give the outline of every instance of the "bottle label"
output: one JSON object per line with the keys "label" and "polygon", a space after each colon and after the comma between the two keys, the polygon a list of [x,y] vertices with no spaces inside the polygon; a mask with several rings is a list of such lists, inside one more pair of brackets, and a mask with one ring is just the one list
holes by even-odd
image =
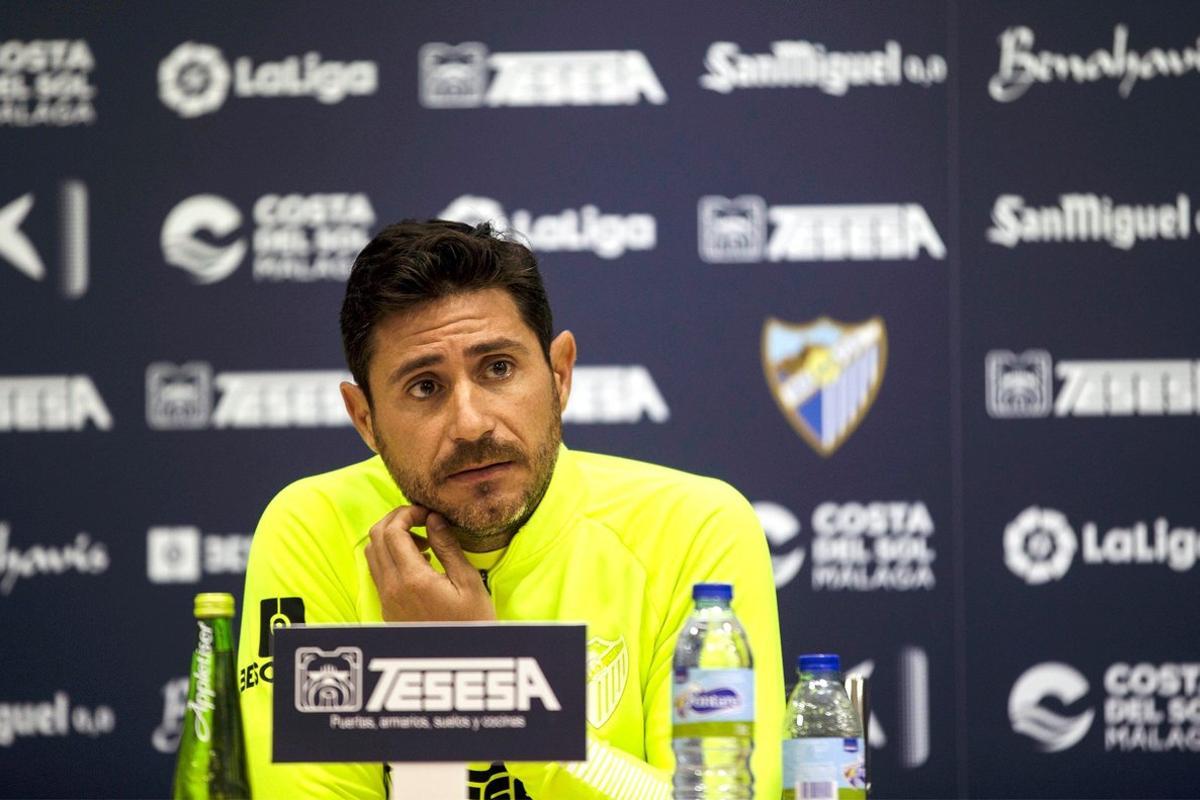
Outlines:
{"label": "bottle label", "polygon": [[783,784],[786,796],[801,800],[866,800],[866,786],[865,754],[862,739],[858,737],[803,737],[783,740]]}
{"label": "bottle label", "polygon": [[193,713],[195,733],[198,740],[205,743],[210,741],[215,692],[213,682],[213,647],[214,637],[213,626],[203,620],[197,620],[198,632],[197,646],[194,657],[193,682],[193,695],[189,698],[187,706]]}
{"label": "bottle label", "polygon": [[672,718],[673,722],[673,735],[677,738],[687,738],[711,736],[751,736],[753,732],[754,708],[754,674],[752,669],[745,668],[725,669],[707,669],[692,667],[685,673],[676,673],[673,690]]}

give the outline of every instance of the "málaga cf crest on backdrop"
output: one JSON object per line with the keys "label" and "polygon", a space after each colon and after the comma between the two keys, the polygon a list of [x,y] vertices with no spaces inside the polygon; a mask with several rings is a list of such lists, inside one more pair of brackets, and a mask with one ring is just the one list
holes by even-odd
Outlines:
{"label": "m\u00e1laga cf crest on backdrop", "polygon": [[806,324],[789,323],[771,317],[763,324],[762,355],[764,371],[773,396],[787,420],[810,446],[823,456],[829,456],[841,446],[866,416],[880,388],[886,364],[887,348],[886,330],[882,318],[875,317],[858,324],[840,323],[825,316]]}

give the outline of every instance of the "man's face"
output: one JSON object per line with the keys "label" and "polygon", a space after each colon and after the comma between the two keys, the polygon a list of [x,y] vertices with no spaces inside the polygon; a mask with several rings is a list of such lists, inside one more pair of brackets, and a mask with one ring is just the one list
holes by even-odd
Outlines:
{"label": "man's face", "polygon": [[394,480],[410,501],[442,514],[456,527],[465,550],[482,550],[500,546],[533,512],[550,482],[561,438],[561,408],[569,382],[575,344],[569,342],[569,358],[563,358],[563,333],[552,346],[552,360],[567,363],[549,368],[535,334],[527,327],[510,295],[502,289],[488,289],[435,300],[381,320],[373,333],[374,351],[369,368],[372,405],[343,386],[350,412],[368,444],[379,453]]}

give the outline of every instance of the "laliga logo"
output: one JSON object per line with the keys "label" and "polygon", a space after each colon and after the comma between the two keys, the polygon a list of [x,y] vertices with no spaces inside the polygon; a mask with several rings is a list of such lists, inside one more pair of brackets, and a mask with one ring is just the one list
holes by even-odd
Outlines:
{"label": "laliga logo", "polygon": [[444,219],[456,221],[475,226],[488,222],[501,231],[507,231],[510,227],[508,218],[502,205],[496,200],[482,196],[464,194],[455,199],[443,210],[439,216]]}
{"label": "laliga logo", "polygon": [[286,56],[280,60],[255,63],[249,57],[241,56],[235,60],[232,69],[220,50],[214,46],[189,41],[178,46],[160,63],[158,75],[160,100],[183,118],[192,118],[215,111],[223,105],[231,92],[240,98],[310,97],[325,105],[340,103],[348,96],[374,95],[378,87],[378,66],[375,62],[324,60],[318,52]]}
{"label": "laliga logo", "polygon": [[1085,677],[1071,666],[1060,662],[1043,662],[1027,670],[1015,682],[1008,699],[1008,714],[1014,732],[1028,736],[1035,741],[1042,752],[1060,752],[1077,744],[1089,731],[1095,716],[1094,708],[1073,717],[1064,716],[1051,711],[1040,704],[1047,696],[1057,699],[1064,705],[1069,705],[1083,698],[1089,690],[1089,684]]}
{"label": "laliga logo", "polygon": [[1038,585],[1062,578],[1070,567],[1078,545],[1075,533],[1063,514],[1055,510],[1031,506],[1023,511],[1006,527],[1004,537],[1005,563],[1011,571],[1031,585]]}
{"label": "laliga logo", "polygon": [[644,251],[654,249],[657,237],[657,222],[651,214],[627,214],[602,213],[593,203],[577,209],[565,208],[561,212],[535,215],[527,209],[517,209],[509,216],[499,202],[491,198],[467,194],[459,196],[441,212],[440,217],[473,225],[491,221],[500,231],[510,231],[522,237],[532,249],[545,252],[576,252],[589,251],[602,258],[613,259],[623,255],[627,250]]}
{"label": "laliga logo", "polygon": [[226,101],[231,83],[231,71],[220,50],[214,46],[189,41],[179,45],[160,64],[158,72],[159,94],[161,101],[184,118],[192,118],[217,110]]}
{"label": "laliga logo", "polygon": [[247,252],[247,242],[239,238],[223,246],[209,243],[198,237],[202,231],[214,237],[224,237],[236,231],[242,224],[242,213],[225,198],[211,194],[198,194],[183,200],[168,214],[161,229],[160,242],[165,260],[170,264],[190,272],[195,282],[201,284],[215,283],[229,276],[241,263]]}

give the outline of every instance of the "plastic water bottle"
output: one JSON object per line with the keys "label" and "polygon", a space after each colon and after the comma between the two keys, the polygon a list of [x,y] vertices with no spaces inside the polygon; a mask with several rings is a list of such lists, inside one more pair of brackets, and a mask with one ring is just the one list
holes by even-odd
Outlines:
{"label": "plastic water bottle", "polygon": [[728,584],[695,584],[693,591],[695,608],[679,636],[673,660],[673,745],[676,762],[673,785],[675,800],[753,800],[753,781],[749,760],[753,749],[754,681],[752,657],[745,632],[730,608],[733,587]]}
{"label": "plastic water bottle", "polygon": [[861,722],[845,690],[838,656],[833,654],[811,654],[798,657],[799,680],[789,698],[785,715],[783,753],[783,797],[787,800],[861,800],[866,798],[867,780]]}

